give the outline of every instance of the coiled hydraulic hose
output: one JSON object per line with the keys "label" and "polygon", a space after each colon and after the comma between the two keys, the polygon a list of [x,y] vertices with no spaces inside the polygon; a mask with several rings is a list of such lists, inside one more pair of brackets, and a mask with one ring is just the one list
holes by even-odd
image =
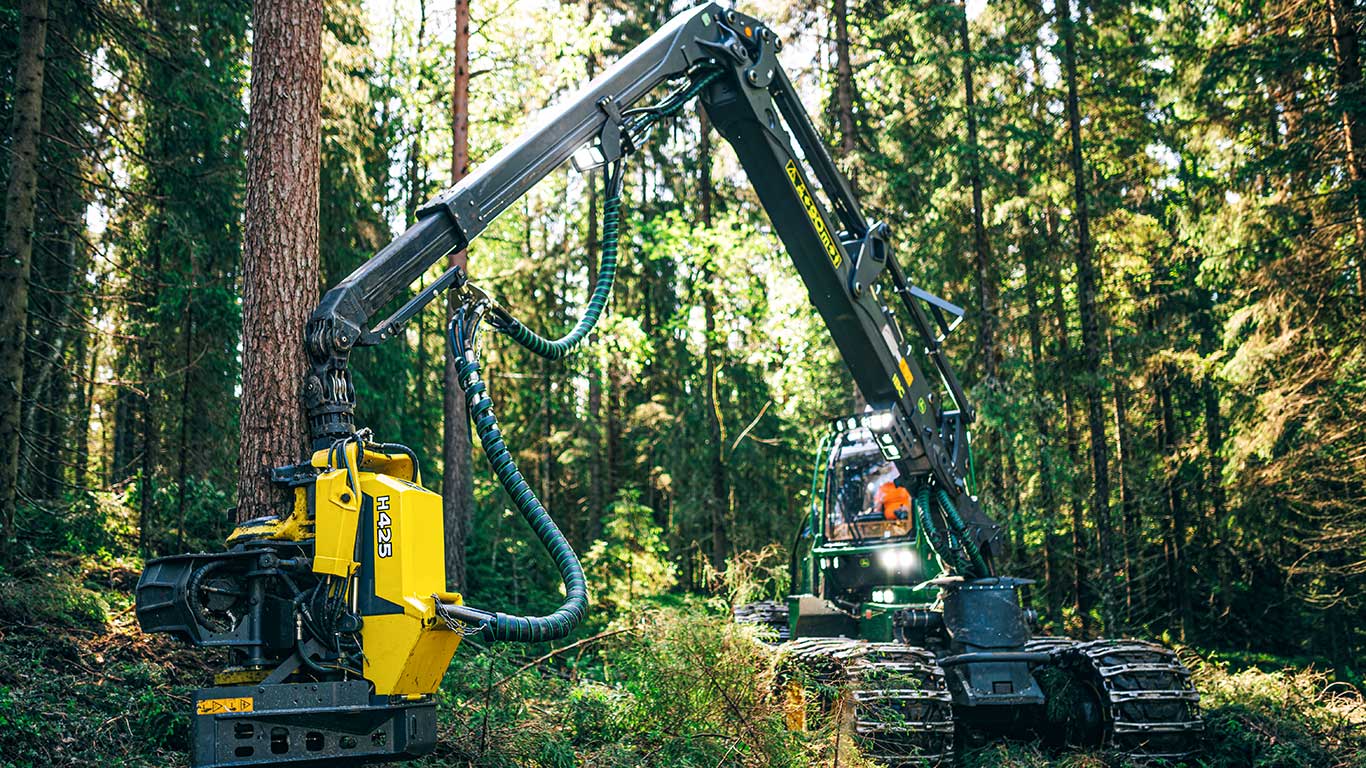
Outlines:
{"label": "coiled hydraulic hose", "polygon": [[967,525],[960,516],[953,500],[944,489],[938,488],[937,493],[940,504],[944,511],[945,517],[958,535],[975,571],[975,575],[983,577],[990,575],[990,571],[974,539],[967,529]]}
{"label": "coiled hydraulic hose", "polygon": [[617,162],[608,180],[603,215],[603,236],[599,274],[584,314],[569,333],[558,339],[550,340],[532,330],[501,308],[491,308],[490,322],[496,329],[533,353],[550,360],[560,360],[574,351],[595,327],[606,305],[613,287],[617,263],[620,227],[620,214],[623,167]]}
{"label": "coiled hydraulic hose", "polygon": [[449,327],[449,337],[460,384],[465,394],[468,411],[489,463],[518,510],[550,554],[565,584],[566,599],[556,611],[546,616],[519,616],[502,613],[478,612],[486,640],[510,640],[526,642],[541,642],[565,638],[585,616],[587,607],[586,580],[577,556],[516,465],[502,437],[485,384],[480,377],[480,366],[474,346],[483,307],[464,307],[458,310]]}
{"label": "coiled hydraulic hose", "polygon": [[[490,322],[499,331],[533,353],[550,360],[559,360],[574,352],[596,325],[608,301],[614,284],[619,248],[621,193],[623,182],[623,165],[617,161],[608,180],[604,205],[602,250],[599,273],[585,312],[569,333],[553,341],[532,330],[501,307],[491,307]],[[629,110],[623,113],[629,146],[641,143],[653,125],[663,119],[674,116],[706,86],[721,76],[721,70],[712,70],[700,74],[686,86],[667,97],[657,105]]]}
{"label": "coiled hydraulic hose", "polygon": [[[616,272],[620,229],[620,204],[623,179],[622,162],[617,160],[609,175],[605,199],[601,267],[585,313],[566,336],[552,340],[541,336],[483,297],[469,297],[453,315],[447,331],[460,385],[465,394],[468,413],[488,461],[516,507],[551,556],[564,583],[566,598],[559,608],[547,616],[519,616],[438,602],[438,609],[454,630],[481,631],[485,639],[541,642],[562,639],[571,633],[587,613],[587,587],[582,567],[574,551],[519,470],[502,437],[481,370],[476,348],[478,329],[487,311],[495,328],[529,350],[551,360],[561,359],[574,351],[597,324],[609,298]],[[722,74],[719,70],[697,73],[691,83],[654,106],[623,112],[628,151],[639,145],[655,122],[678,113],[700,90]]]}

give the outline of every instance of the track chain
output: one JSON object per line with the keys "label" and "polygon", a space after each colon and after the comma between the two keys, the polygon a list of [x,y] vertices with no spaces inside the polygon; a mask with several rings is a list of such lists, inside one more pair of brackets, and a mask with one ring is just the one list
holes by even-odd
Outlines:
{"label": "track chain", "polygon": [[1190,672],[1173,651],[1153,643],[1133,640],[1097,640],[1059,649],[1069,661],[1087,672],[1091,678],[1090,682],[1101,696],[1105,725],[1103,745],[1132,758],[1144,760],[1180,760],[1195,754],[1203,725],[1198,706],[1200,696],[1193,685]]}
{"label": "track chain", "polygon": [[951,702],[943,671],[930,651],[898,643],[878,643],[840,638],[804,638],[782,645],[789,676],[800,669],[810,683],[823,688],[828,702],[833,691],[849,689],[850,712],[845,713],[854,735],[866,755],[892,768],[947,765],[952,762],[954,750],[954,725]]}
{"label": "track chain", "polygon": [[787,605],[776,601],[761,601],[734,606],[733,611],[734,620],[741,624],[756,624],[770,627],[777,632],[777,642],[784,642],[790,638],[789,611]]}

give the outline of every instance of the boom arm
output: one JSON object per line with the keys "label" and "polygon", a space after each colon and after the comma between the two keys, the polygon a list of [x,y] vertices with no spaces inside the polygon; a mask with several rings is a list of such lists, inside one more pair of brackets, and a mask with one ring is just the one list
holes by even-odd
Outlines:
{"label": "boom arm", "polygon": [[[1000,531],[984,514],[966,487],[967,443],[965,430],[975,414],[939,346],[949,327],[943,312],[962,312],[909,284],[891,249],[887,225],[868,221],[850,187],[831,160],[777,58],[782,41],[758,21],[710,2],[681,14],[469,176],[421,208],[416,223],[324,296],[305,331],[310,364],[303,392],[313,439],[320,447],[353,433],[354,391],[346,364],[351,348],[383,342],[457,278],[461,267],[454,267],[375,328],[369,326],[372,316],[448,253],[461,250],[534,185],[584,149],[592,166],[616,160],[635,149],[625,112],[661,84],[719,70],[723,73],[700,92],[700,100],[719,133],[732,145],[863,395],[869,402],[890,408],[895,418],[878,433],[885,455],[898,462],[904,476],[930,475],[974,533],[977,545],[991,553]],[[919,365],[922,356],[931,363],[955,405],[947,408]],[[895,309],[909,319],[913,340],[903,337]]]}

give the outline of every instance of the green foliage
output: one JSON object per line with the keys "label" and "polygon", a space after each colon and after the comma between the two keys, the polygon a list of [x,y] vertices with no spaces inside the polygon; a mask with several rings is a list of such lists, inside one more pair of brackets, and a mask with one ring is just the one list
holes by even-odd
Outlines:
{"label": "green foliage", "polygon": [[582,561],[590,586],[590,595],[595,605],[604,610],[614,613],[633,608],[640,599],[666,592],[676,584],[675,566],[667,560],[668,549],[664,542],[662,529],[653,522],[653,510],[639,503],[637,492],[626,491],[609,507],[603,526],[603,537],[593,543],[583,555]]}
{"label": "green foliage", "polygon": [[8,573],[0,571],[0,621],[36,628],[102,630],[106,625],[109,609],[101,595],[75,583],[71,571],[76,561],[40,560],[31,562]]}
{"label": "green foliage", "polygon": [[1366,705],[1358,689],[1332,682],[1331,676],[1313,668],[1286,668],[1269,673],[1253,668],[1232,672],[1221,666],[1208,664],[1196,669],[1205,711],[1210,764],[1259,768],[1307,768],[1319,766],[1366,766]]}
{"label": "green foliage", "polygon": [[789,592],[790,581],[789,556],[784,548],[774,543],[759,550],[740,552],[728,559],[725,570],[719,573],[713,573],[712,581],[726,598],[726,605],[731,606],[763,600],[783,600]]}

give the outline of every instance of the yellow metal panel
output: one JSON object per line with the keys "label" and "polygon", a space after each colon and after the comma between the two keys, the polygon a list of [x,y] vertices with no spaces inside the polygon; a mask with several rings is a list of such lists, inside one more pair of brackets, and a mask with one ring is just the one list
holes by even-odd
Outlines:
{"label": "yellow metal panel", "polygon": [[363,472],[360,486],[372,503],[373,550],[362,555],[373,563],[375,596],[403,607],[403,613],[364,616],[362,639],[366,660],[365,674],[380,695],[423,694],[434,693],[461,639],[436,615],[434,595],[446,596],[444,533],[441,497],[409,482],[388,475]]}
{"label": "yellow metal panel", "polygon": [[382,695],[409,694],[425,694],[435,692],[461,640],[461,636],[435,623],[425,624],[404,613],[366,617],[362,635],[365,652],[365,677],[374,684],[376,693]]}
{"label": "yellow metal panel", "polygon": [[407,614],[420,618],[434,617],[431,595],[445,590],[446,586],[443,512],[440,496],[408,482],[390,476],[366,473],[362,477],[362,489],[373,500],[375,591],[377,596],[404,607]]}
{"label": "yellow metal panel", "polygon": [[315,554],[313,572],[346,577],[350,576],[359,565],[354,559],[361,498],[350,488],[346,470],[335,470],[321,474],[315,482]]}

